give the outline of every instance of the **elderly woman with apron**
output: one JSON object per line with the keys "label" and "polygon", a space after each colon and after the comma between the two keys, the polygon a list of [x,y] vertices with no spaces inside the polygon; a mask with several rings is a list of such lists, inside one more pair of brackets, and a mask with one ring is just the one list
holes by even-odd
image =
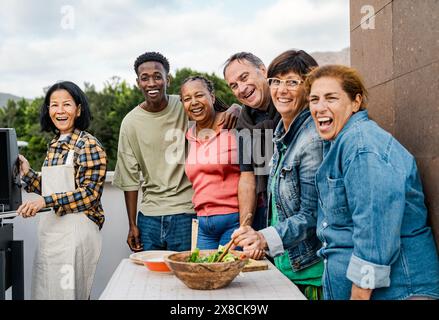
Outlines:
{"label": "elderly woman with apron", "polygon": [[89,298],[97,263],[100,255],[102,242],[100,231],[104,222],[104,218],[101,200],[105,179],[107,162],[105,152],[99,141],[85,130],[89,125],[91,117],[86,96],[78,86],[68,81],[55,84],[47,92],[41,111],[40,123],[43,131],[53,131],[56,135],[49,145],[46,158],[40,174],[31,169],[27,160],[20,154],[20,172],[27,192],[33,192],[41,195],[35,199],[24,203],[16,211],[25,218],[35,216],[37,212],[44,208],[52,208],[51,212],[39,214],[38,239],[37,250],[34,261],[32,281],[32,299],[40,299],[81,300]]}

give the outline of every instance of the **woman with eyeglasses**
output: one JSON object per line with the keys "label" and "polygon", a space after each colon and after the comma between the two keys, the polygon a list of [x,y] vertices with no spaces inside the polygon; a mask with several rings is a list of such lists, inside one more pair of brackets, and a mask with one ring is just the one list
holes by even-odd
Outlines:
{"label": "woman with eyeglasses", "polygon": [[267,228],[257,231],[248,226],[243,226],[232,235],[235,244],[240,246],[253,258],[260,258],[258,253],[262,251],[273,257],[276,267],[292,281],[296,284],[308,299],[315,300],[322,299],[322,283],[323,263],[316,253],[321,246],[316,234],[317,210],[317,193],[315,185],[315,174],[322,160],[322,140],[318,135],[308,107],[307,101],[303,88],[303,83],[307,74],[314,68],[318,66],[316,61],[304,51],[289,50],[276,57],[269,66],[267,73],[272,100],[282,119],[277,126],[274,135],[275,151],[272,159],[267,189],[268,193],[269,223]]}

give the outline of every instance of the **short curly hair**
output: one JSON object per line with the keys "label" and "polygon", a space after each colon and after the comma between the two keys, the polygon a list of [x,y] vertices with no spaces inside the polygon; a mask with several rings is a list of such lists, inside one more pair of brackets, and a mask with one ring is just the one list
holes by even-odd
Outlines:
{"label": "short curly hair", "polygon": [[180,89],[180,99],[181,97],[181,89],[185,83],[192,81],[199,81],[203,83],[203,84],[211,94],[215,96],[215,101],[213,106],[215,111],[222,112],[226,111],[229,107],[224,101],[217,96],[215,95],[215,91],[213,82],[205,77],[201,75],[193,75],[195,76],[190,76],[185,79],[182,83]]}
{"label": "short curly hair", "polygon": [[138,67],[142,64],[146,62],[153,61],[158,62],[163,65],[164,68],[167,74],[169,73],[170,69],[169,60],[160,53],[156,52],[147,52],[137,57],[134,64],[134,69],[137,75],[138,75]]}

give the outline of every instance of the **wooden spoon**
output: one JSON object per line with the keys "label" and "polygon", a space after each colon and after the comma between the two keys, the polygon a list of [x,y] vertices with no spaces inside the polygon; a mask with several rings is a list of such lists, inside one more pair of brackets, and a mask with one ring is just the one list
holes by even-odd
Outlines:
{"label": "wooden spoon", "polygon": [[[221,262],[230,249],[233,243],[233,239],[227,243],[227,244],[224,250],[219,257],[217,262]],[[243,226],[247,225],[250,221],[252,215],[248,213],[245,219],[245,220],[242,225]]]}

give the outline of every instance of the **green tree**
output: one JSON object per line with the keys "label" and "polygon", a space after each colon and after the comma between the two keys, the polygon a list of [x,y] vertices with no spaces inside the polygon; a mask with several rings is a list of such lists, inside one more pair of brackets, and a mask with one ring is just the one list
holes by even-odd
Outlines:
{"label": "green tree", "polygon": [[39,171],[42,165],[46,155],[48,144],[53,137],[53,133],[45,132],[41,132],[40,121],[40,112],[43,102],[43,98],[41,97],[33,100],[25,105],[20,106],[20,109],[23,113],[23,125],[19,126],[19,130],[23,130],[21,135],[16,134],[20,139],[28,142],[28,146],[20,151],[29,161],[32,167]]}
{"label": "green tree", "polygon": [[39,171],[39,169],[43,163],[47,149],[47,143],[52,135],[47,133],[42,133],[40,129],[39,121],[40,107],[42,103],[42,98],[37,98],[31,101],[23,99],[17,102],[10,100],[8,101],[5,109],[0,109],[0,127],[14,128],[17,135],[17,139],[28,142],[28,146],[21,149],[20,151],[29,161],[32,167]]}
{"label": "green tree", "polygon": [[85,92],[88,98],[93,119],[90,126],[89,131],[98,138],[103,145],[106,151],[108,159],[108,170],[114,170],[117,156],[117,148],[120,125],[124,116],[134,107],[140,103],[143,99],[142,95],[138,89],[134,86],[129,86],[126,81],[122,81],[119,77],[114,77],[105,83],[104,88],[101,92],[97,92],[94,86],[89,84],[85,84]]}
{"label": "green tree", "polygon": [[196,71],[189,68],[177,69],[175,76],[171,77],[171,82],[168,91],[171,94],[175,94],[180,95],[180,90],[181,84],[187,77],[197,75],[201,75],[212,81],[214,85],[215,90],[215,94],[229,106],[234,103],[238,103],[235,97],[230,89],[227,84],[226,81],[219,77],[213,73],[209,74]]}
{"label": "green tree", "polygon": [[[127,113],[145,99],[136,85],[130,85],[118,77],[113,77],[104,83],[103,91],[97,91],[94,85],[84,82],[84,91],[88,98],[92,115],[92,119],[89,131],[102,143],[106,151],[108,159],[108,171],[114,170],[117,158],[117,152],[120,124]],[[46,155],[48,144],[53,137],[53,133],[41,132],[39,123],[40,109],[43,103],[43,96],[30,101],[23,99],[17,102],[9,100],[5,108],[0,108],[0,127],[6,127],[15,128],[18,139],[28,142],[28,146],[19,151],[29,160],[32,167],[39,171]],[[184,68],[176,71],[175,76],[171,76],[171,83],[168,89],[169,94],[179,94],[181,83],[186,77],[199,74],[205,76],[213,82],[216,90],[216,95],[229,105],[237,101],[225,81],[214,74],[201,73],[188,68]]]}
{"label": "green tree", "polygon": [[12,100],[8,100],[5,108],[0,110],[2,110],[1,115],[1,122],[2,127],[9,128],[13,127],[14,123],[15,123],[15,119],[17,112],[17,107],[16,102]]}

